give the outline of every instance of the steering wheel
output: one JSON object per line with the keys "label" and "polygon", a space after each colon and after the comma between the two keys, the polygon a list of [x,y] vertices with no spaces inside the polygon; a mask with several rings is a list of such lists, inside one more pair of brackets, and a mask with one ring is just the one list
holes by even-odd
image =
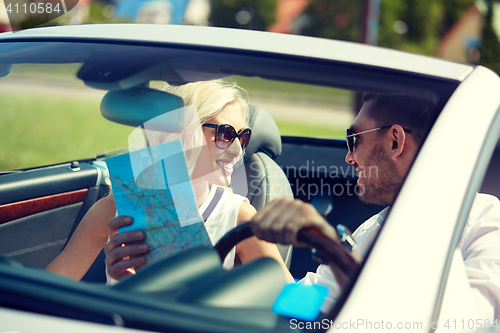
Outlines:
{"label": "steering wheel", "polygon": [[[357,268],[359,264],[347,249],[338,242],[333,242],[322,234],[316,228],[307,228],[299,231],[297,238],[300,242],[307,244],[312,249],[316,257],[322,258],[322,263],[327,264],[331,263],[338,267],[346,276],[350,276]],[[222,237],[214,247],[218,253],[222,262],[233,247],[243,240],[254,235],[249,222],[242,224],[231,230]]]}

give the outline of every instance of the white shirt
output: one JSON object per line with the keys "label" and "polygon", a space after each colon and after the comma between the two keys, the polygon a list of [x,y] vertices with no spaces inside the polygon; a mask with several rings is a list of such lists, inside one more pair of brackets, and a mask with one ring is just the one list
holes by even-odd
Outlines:
{"label": "white shirt", "polygon": [[[458,264],[465,268],[466,275],[469,283],[461,286],[460,291],[464,296],[474,300],[476,304],[471,304],[471,310],[477,314],[477,318],[491,319],[500,318],[500,202],[496,197],[484,194],[476,194],[457,248],[461,252],[462,262]],[[388,211],[386,207],[381,213],[373,216],[356,229],[352,236],[357,244],[357,251],[362,257],[366,256],[368,250],[381,227]],[[300,283],[326,285],[329,289],[329,294],[323,306],[323,311],[329,310],[340,294],[340,289],[330,268],[325,265],[320,265],[315,273],[309,272]]]}
{"label": "white shirt", "polygon": [[[224,191],[218,203],[204,224],[207,232],[213,245],[214,245],[229,231],[233,229],[237,226],[237,220],[240,207],[243,201],[249,201],[246,197],[236,194],[232,190],[225,187],[223,190]],[[222,267],[225,269],[231,269],[234,267],[235,253],[235,248],[234,246],[227,256]],[[204,203],[199,209],[200,214],[204,214],[203,213],[211,201],[214,194],[211,193]],[[215,193],[216,186],[213,184],[211,192]]]}

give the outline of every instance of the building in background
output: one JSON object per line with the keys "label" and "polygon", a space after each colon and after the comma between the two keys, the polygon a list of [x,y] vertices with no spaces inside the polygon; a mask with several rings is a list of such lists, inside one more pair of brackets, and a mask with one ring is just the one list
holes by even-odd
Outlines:
{"label": "building in background", "polygon": [[[475,1],[462,15],[457,21],[443,36],[440,41],[435,54],[438,57],[453,61],[465,63],[478,63],[480,57],[479,48],[481,45],[481,35],[485,16],[487,11],[487,7],[484,1]],[[500,3],[493,3],[493,27],[497,35],[500,36]]]}
{"label": "building in background", "polygon": [[276,22],[269,27],[267,31],[282,33],[293,33],[298,30],[296,25],[301,25],[300,21],[301,15],[309,4],[309,0],[279,0],[277,4],[276,17]]}

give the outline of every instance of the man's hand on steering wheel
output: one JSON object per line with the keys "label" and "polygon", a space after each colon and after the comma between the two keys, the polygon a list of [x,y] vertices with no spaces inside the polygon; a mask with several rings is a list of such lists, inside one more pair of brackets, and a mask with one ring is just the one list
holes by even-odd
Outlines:
{"label": "man's hand on steering wheel", "polygon": [[336,231],[318,212],[311,204],[298,200],[294,200],[283,198],[270,203],[258,211],[250,223],[254,234],[259,238],[271,242],[285,244],[290,244],[300,247],[310,245],[300,242],[297,238],[299,231],[304,230],[312,229],[314,234],[321,235],[334,245],[329,250],[333,257],[339,258],[338,260],[329,262],[329,266],[336,278],[339,285],[343,286],[349,281],[348,277],[358,266],[362,259],[355,251],[347,253],[341,244],[339,237]]}
{"label": "man's hand on steering wheel", "polygon": [[258,211],[251,221],[252,229],[254,233],[257,237],[270,242],[284,244],[290,244],[297,247],[303,247],[307,244],[301,243],[297,240],[297,235],[300,230],[310,228],[314,228],[328,238],[335,242],[339,242],[339,238],[335,230],[318,212],[312,205],[297,199],[295,200],[284,198],[282,199],[274,200]]}

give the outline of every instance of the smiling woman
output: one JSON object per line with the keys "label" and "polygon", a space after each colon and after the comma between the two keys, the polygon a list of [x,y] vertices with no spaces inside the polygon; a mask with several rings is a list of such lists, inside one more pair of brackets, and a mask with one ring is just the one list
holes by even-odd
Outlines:
{"label": "smiling woman", "polygon": [[[213,245],[228,231],[234,228],[237,224],[251,219],[255,211],[246,198],[233,192],[229,187],[230,184],[236,185],[240,182],[246,182],[246,178],[235,179],[232,177],[234,164],[240,162],[250,139],[251,132],[248,128],[249,109],[237,86],[221,80],[190,83],[180,87],[168,86],[162,89],[183,98],[186,105],[195,109],[194,115],[187,112],[181,133],[161,132],[148,132],[146,135],[153,146],[181,139],[195,197],[196,205],[202,214],[214,200],[215,208],[205,219],[205,227]],[[61,254],[48,266],[47,270],[76,279],[82,278],[106,243],[108,236],[108,219],[112,237],[106,247],[107,261],[107,271],[112,279],[119,280],[134,273],[146,263],[146,252],[155,250],[151,244],[130,244],[146,237],[144,231],[138,240],[136,230],[117,233],[118,228],[131,224],[131,218],[122,216],[114,217],[116,210],[115,197],[111,195],[96,203],[85,216]],[[281,264],[288,279],[292,279],[275,245],[259,240],[254,237],[236,246],[225,259],[224,268],[231,269],[236,262],[246,263],[261,257],[270,257],[275,259]],[[241,136],[228,137],[228,128],[236,129]],[[181,165],[169,165],[170,168],[179,168]],[[202,126],[209,123],[217,128]],[[222,132],[220,126],[226,127],[226,132]],[[139,109],[145,108],[141,105]]]}

